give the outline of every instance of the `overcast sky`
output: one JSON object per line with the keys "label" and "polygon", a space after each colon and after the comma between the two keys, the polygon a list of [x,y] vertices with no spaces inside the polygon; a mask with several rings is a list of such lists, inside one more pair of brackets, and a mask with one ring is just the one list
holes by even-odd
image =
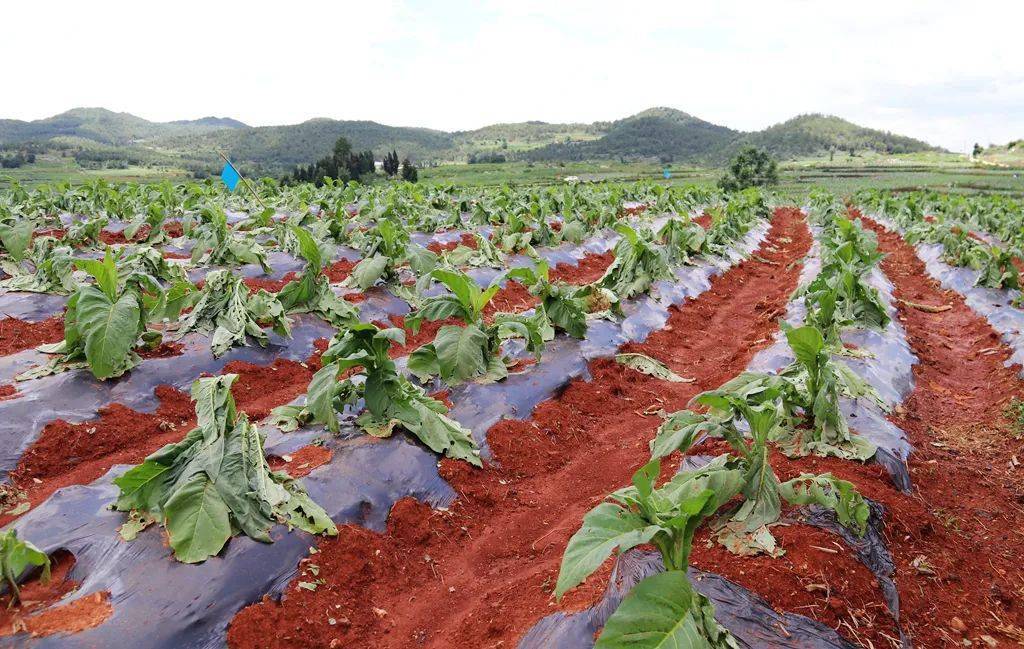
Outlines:
{"label": "overcast sky", "polygon": [[864,125],[910,135],[953,149],[1024,137],[1024,0],[990,2],[871,0],[852,2],[567,0],[459,1],[365,0],[361,2],[251,1],[102,2],[34,0],[4,4],[0,59],[5,62],[0,117],[38,119],[78,106],[101,106],[159,121],[215,115],[233,117],[253,125],[295,123],[313,117],[373,120],[388,124],[463,130],[497,122],[536,119],[552,122],[614,120],[656,105],[671,106],[716,123],[744,130],[760,129],[804,112],[832,113]]}

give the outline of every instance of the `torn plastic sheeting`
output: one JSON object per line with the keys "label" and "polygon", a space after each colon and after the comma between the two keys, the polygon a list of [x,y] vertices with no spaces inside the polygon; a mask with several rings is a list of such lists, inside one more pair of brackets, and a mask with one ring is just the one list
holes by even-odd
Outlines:
{"label": "torn plastic sheeting", "polygon": [[11,291],[0,294],[0,317],[9,317],[16,318],[33,323],[39,322],[63,313],[65,309],[70,296],[41,293],[16,291]]}
{"label": "torn plastic sheeting", "polygon": [[[91,485],[65,487],[14,524],[20,534],[50,554],[64,548],[77,558],[68,578],[82,582],[75,594],[60,604],[100,591],[110,591],[113,616],[98,627],[76,634],[34,639],[21,635],[0,639],[1,646],[66,647],[120,647],[125,637],[134,637],[136,646],[154,648],[223,647],[226,628],[237,611],[267,594],[278,596],[294,575],[297,564],[318,540],[307,533],[278,526],[272,530],[273,544],[264,544],[240,535],[231,539],[222,554],[197,566],[172,561],[163,530],[153,525],[131,542],[121,540],[117,531],[128,515],[109,510],[119,491],[110,481],[128,467],[119,466]],[[382,531],[393,503],[404,497],[414,497],[438,508],[448,505],[456,494],[436,473],[436,455],[400,434],[388,439],[374,439],[352,430],[340,440],[323,431],[326,445],[335,453],[331,461],[301,480],[311,496],[338,524],[351,523]],[[267,452],[278,455],[281,451],[268,444]],[[146,629],[140,640],[139,629]]]}
{"label": "torn plastic sheeting", "polygon": [[[687,573],[695,590],[708,597],[715,606],[715,617],[722,626],[730,631],[743,647],[755,649],[851,649],[855,647],[826,625],[801,615],[775,612],[766,601],[739,585],[720,576],[691,567]],[[616,561],[609,584],[600,602],[578,613],[555,613],[542,619],[519,642],[518,649],[589,649],[594,646],[596,635],[632,588],[643,579],[664,569],[660,555],[633,549],[619,556]]]}
{"label": "torn plastic sheeting", "polygon": [[291,338],[285,339],[269,331],[270,342],[266,348],[257,345],[234,347],[218,359],[211,355],[209,337],[201,334],[189,334],[182,341],[185,347],[180,356],[147,359],[123,378],[104,381],[96,380],[86,368],[18,383],[18,396],[0,402],[0,474],[5,475],[16,467],[21,455],[33,443],[44,426],[55,419],[62,419],[70,423],[79,423],[95,417],[99,408],[116,402],[142,412],[152,412],[159,402],[154,393],[155,387],[166,384],[184,390],[202,373],[217,374],[231,361],[244,361],[261,365],[270,365],[277,357],[303,362],[312,354],[314,340],[333,336],[335,329],[314,316],[296,315]]}
{"label": "torn plastic sheeting", "polygon": [[[49,552],[65,547],[79,558],[70,578],[84,580],[78,594],[110,590],[115,611],[112,619],[97,628],[61,639],[61,646],[93,646],[114,643],[131,629],[147,628],[148,647],[221,646],[226,627],[237,610],[268,593],[278,593],[294,574],[296,565],[314,539],[298,531],[269,546],[244,538],[232,538],[223,557],[212,559],[199,568],[170,561],[160,533],[149,529],[129,545],[120,541],[115,532],[126,516],[103,508],[117,497],[109,475],[91,485],[64,488],[14,523],[22,535]],[[434,506],[448,506],[456,494],[438,474],[436,456],[401,432],[386,439],[371,438],[353,429],[349,420],[342,438],[334,438],[318,426],[286,434],[270,429],[265,449],[268,454],[283,455],[319,438],[335,452],[331,462],[302,479],[312,497],[338,522],[351,522],[381,530],[392,503],[399,498],[412,495]],[[460,386],[456,403],[496,403],[502,406],[481,415],[456,407],[451,414],[463,423],[477,419],[482,427],[505,416],[527,417],[531,409],[568,380],[564,364],[548,368],[543,363],[500,384]],[[589,342],[562,336],[550,344],[559,359],[602,354],[625,329],[607,321],[596,321]],[[679,269],[682,277],[691,277],[697,291],[722,269],[721,264]],[[629,317],[651,323],[667,318],[667,305],[655,303],[665,313],[651,318],[652,303],[645,300],[641,306],[627,303],[627,311],[638,310]],[[738,246],[753,251],[767,232],[767,223],[752,230]],[[40,638],[35,645],[50,646],[56,640]]]}

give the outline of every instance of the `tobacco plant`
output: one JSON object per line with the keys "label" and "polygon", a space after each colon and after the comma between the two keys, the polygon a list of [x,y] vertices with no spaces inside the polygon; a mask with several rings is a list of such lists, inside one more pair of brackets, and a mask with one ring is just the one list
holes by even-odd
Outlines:
{"label": "tobacco plant", "polygon": [[163,288],[151,275],[137,271],[122,272],[118,267],[122,252],[116,258],[108,247],[102,260],[75,260],[75,265],[93,277],[96,284],[80,286],[69,300],[64,319],[64,340],[56,344],[39,346],[39,350],[59,357],[45,365],[18,376],[22,380],[80,367],[88,367],[96,378],[103,380],[120,376],[142,361],[135,349],[140,342],[152,348],[160,344],[163,335],[147,327],[155,312],[159,312],[166,299]]}
{"label": "tobacco plant", "polygon": [[8,608],[21,603],[18,580],[29,566],[41,567],[40,582],[44,584],[48,583],[50,579],[51,562],[49,556],[40,550],[29,541],[18,538],[17,529],[10,529],[0,534],[0,573],[10,592],[11,596]]}
{"label": "tobacco plant", "polygon": [[549,276],[549,268],[546,261],[540,259],[533,268],[525,267],[516,268],[508,271],[507,276],[510,280],[516,280],[527,286],[530,293],[538,298],[545,313],[555,327],[576,338],[584,338],[587,330],[587,304],[585,299],[581,297],[579,288],[561,282],[551,283]]}
{"label": "tobacco plant", "polygon": [[304,406],[285,406],[275,409],[273,415],[277,424],[286,431],[311,422],[321,423],[334,433],[340,430],[338,414],[362,399],[365,409],[355,421],[366,433],[376,437],[389,437],[397,426],[412,433],[433,451],[480,466],[479,451],[470,431],[446,416],[447,408],[443,403],[429,396],[400,373],[389,354],[391,344],[405,344],[404,331],[396,328],[380,329],[371,324],[354,324],[336,336],[322,356],[323,367],[312,377]]}
{"label": "tobacco plant", "polygon": [[282,336],[290,336],[290,322],[279,299],[261,288],[254,293],[246,286],[242,277],[236,276],[226,269],[219,269],[207,273],[203,287],[194,299],[194,307],[180,322],[177,332],[178,338],[195,331],[211,335],[211,351],[217,358],[233,346],[245,346],[247,335],[252,337],[262,346],[269,344],[269,337],[260,323],[270,323],[275,333]]}
{"label": "tobacco plant", "polygon": [[31,244],[21,255],[21,259],[15,259],[13,253],[11,259],[0,260],[0,268],[10,276],[0,281],[0,288],[11,290],[66,295],[74,291],[77,285],[72,275],[74,265],[73,250],[54,238],[48,236],[36,237]]}
{"label": "tobacco plant", "polygon": [[461,319],[465,326],[445,325],[439,329],[433,341],[420,347],[409,356],[408,367],[410,371],[423,381],[438,375],[451,385],[470,380],[481,382],[494,382],[506,378],[508,364],[501,354],[502,341],[517,337],[524,341],[526,350],[533,353],[539,360],[545,342],[553,337],[554,331],[542,306],[537,308],[533,315],[496,313],[489,324],[484,320],[483,313],[486,306],[500,288],[501,275],[482,291],[474,280],[463,272],[437,268],[428,277],[438,280],[448,288],[450,292],[424,298],[418,309],[405,319],[406,325],[416,333],[424,320],[435,321],[450,318]]}
{"label": "tobacco plant", "polygon": [[192,387],[192,398],[196,405],[197,425],[179,442],[167,445],[113,481],[120,490],[115,509],[133,514],[121,529],[122,536],[131,539],[154,521],[164,525],[175,558],[185,563],[198,563],[218,554],[231,537],[240,532],[260,542],[272,543],[269,533],[274,524],[286,524],[314,534],[336,535],[337,530],[327,513],[308,496],[301,483],[282,472],[272,472],[264,455],[264,437],[243,413],[238,413],[230,389],[238,375],[229,374],[197,380]]}
{"label": "tobacco plant", "polygon": [[640,545],[652,543],[660,553],[666,571],[647,577],[635,586],[607,621],[595,645],[596,649],[635,647],[692,647],[739,648],[735,639],[715,621],[712,602],[692,588],[686,573],[695,532],[703,521],[740,492],[743,484],[743,472],[717,461],[698,470],[681,472],[659,487],[655,484],[660,472],[660,460],[652,460],[633,475],[631,486],[618,490],[584,516],[582,527],[571,537],[563,557],[554,593],[559,599],[598,569],[613,552],[623,553]]}
{"label": "tobacco plant", "polygon": [[614,249],[615,259],[600,279],[596,282],[596,286],[610,290],[621,299],[627,299],[648,291],[656,281],[670,279],[672,276],[664,250],[656,244],[652,233],[644,228],[638,231],[626,225],[622,224],[614,228],[623,236]]}
{"label": "tobacco plant", "polygon": [[292,226],[291,230],[297,241],[299,255],[307,262],[301,275],[284,286],[276,295],[286,313],[313,313],[336,326],[341,326],[356,322],[358,318],[358,309],[332,291],[329,280],[323,273],[325,257],[315,239],[302,227]]}

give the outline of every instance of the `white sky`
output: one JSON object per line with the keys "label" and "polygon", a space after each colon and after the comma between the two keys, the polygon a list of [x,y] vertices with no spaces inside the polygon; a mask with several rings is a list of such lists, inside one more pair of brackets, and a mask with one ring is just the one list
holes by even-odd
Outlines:
{"label": "white sky", "polygon": [[862,0],[856,2],[565,0],[460,1],[364,0],[359,2],[265,1],[101,2],[34,0],[3,3],[0,59],[4,64],[0,117],[39,119],[78,106],[101,106],[159,121],[215,115],[233,117],[253,125],[295,123],[317,116],[454,130],[469,129],[500,121],[588,121],[617,119],[655,105],[671,106],[716,123],[744,130],[759,129],[805,112],[830,112],[864,125],[915,136],[954,150],[1024,137],[1024,0],[977,2]]}

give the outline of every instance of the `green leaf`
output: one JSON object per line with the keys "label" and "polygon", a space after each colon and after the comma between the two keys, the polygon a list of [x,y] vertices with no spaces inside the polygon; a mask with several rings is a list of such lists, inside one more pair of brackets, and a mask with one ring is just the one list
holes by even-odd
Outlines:
{"label": "green leaf", "polygon": [[95,376],[100,379],[120,376],[134,364],[130,357],[140,334],[141,307],[135,294],[131,292],[123,293],[116,303],[111,301],[107,294],[94,287],[84,287],[77,303],[76,315],[77,325],[84,333],[85,355]]}
{"label": "green leaf", "polygon": [[684,454],[696,440],[700,434],[707,434],[713,436],[721,436],[722,423],[706,414],[700,414],[687,410],[683,410],[670,414],[659,428],[655,439],[650,442],[651,459],[662,458],[678,450]]}
{"label": "green leaf", "polygon": [[825,346],[824,339],[820,331],[812,326],[804,326],[797,328],[791,328],[786,331],[786,338],[798,361],[809,369],[812,373],[817,371],[818,355],[823,351]]}
{"label": "green leaf", "polygon": [[452,293],[467,312],[472,313],[474,312],[475,301],[480,292],[475,282],[464,273],[458,271],[440,268],[432,272],[432,277],[443,283]]}
{"label": "green leaf", "polygon": [[143,531],[151,525],[157,522],[153,515],[146,512],[132,511],[129,515],[128,520],[119,527],[118,532],[122,539],[126,541],[132,541]]}
{"label": "green leaf", "polygon": [[40,581],[44,584],[50,581],[50,560],[47,554],[43,552],[30,542],[17,537],[17,530],[10,529],[0,534],[0,574],[6,581],[12,593],[11,604],[21,601],[17,581],[28,566],[42,566]]}
{"label": "green leaf", "polygon": [[638,545],[649,542],[661,528],[656,525],[650,525],[641,517],[613,503],[602,503],[585,515],[581,529],[576,532],[570,540],[563,557],[555,590],[556,598],[561,598],[564,593],[580,584],[592,573],[616,550],[624,552]]}
{"label": "green leaf", "polygon": [[695,379],[684,378],[673,372],[665,365],[659,361],[643,354],[635,353],[620,353],[615,356],[615,361],[639,372],[665,381],[677,383],[691,383]]}
{"label": "green leaf", "polygon": [[310,382],[307,393],[307,402],[306,407],[316,422],[326,425],[329,430],[338,433],[339,425],[333,402],[338,383],[337,378],[339,371],[337,363],[332,363],[325,366],[315,373]]}
{"label": "green leaf", "polygon": [[861,536],[866,532],[870,510],[866,502],[852,483],[835,478],[829,473],[818,475],[803,473],[798,477],[783,483],[779,487],[780,495],[789,503],[799,505],[816,504],[835,511],[839,522]]}
{"label": "green leaf", "polygon": [[323,259],[316,241],[308,231],[301,227],[292,225],[291,230],[298,240],[299,248],[299,253],[307,262],[309,267],[306,272],[318,273],[324,264]]}
{"label": "green leaf", "polygon": [[177,559],[185,563],[198,563],[218,554],[232,535],[228,509],[214,485],[204,473],[198,473],[176,490],[163,508],[170,545]]}
{"label": "green leaf", "polygon": [[114,484],[120,488],[120,493],[115,506],[119,511],[127,511],[135,509],[146,511],[157,511],[165,496],[164,492],[170,466],[150,461],[144,461],[113,480]]}
{"label": "green leaf", "polygon": [[75,264],[78,268],[87,272],[95,278],[97,285],[108,298],[112,301],[117,297],[119,279],[116,265],[110,248],[106,247],[103,260],[87,259],[75,260]]}
{"label": "green leaf", "polygon": [[668,571],[649,576],[634,587],[606,623],[595,645],[595,649],[684,649],[737,647],[735,640],[714,621],[713,607],[705,598],[694,592],[684,571]]}
{"label": "green leaf", "polygon": [[408,370],[415,376],[422,381],[427,381],[432,377],[437,375],[441,372],[437,356],[436,350],[433,344],[425,344],[412,352],[408,357],[407,366]]}
{"label": "green leaf", "polygon": [[363,290],[370,288],[381,278],[391,262],[390,258],[380,255],[376,255],[362,260],[353,268],[351,276],[352,280],[356,286]]}
{"label": "green leaf", "polygon": [[23,260],[31,242],[34,229],[34,225],[32,221],[26,219],[11,225],[0,225],[0,243],[15,262],[19,262]]}
{"label": "green leaf", "polygon": [[488,337],[476,324],[463,327],[447,325],[439,329],[433,343],[437,356],[441,377],[448,381],[461,382],[466,381],[486,373],[488,365]]}

